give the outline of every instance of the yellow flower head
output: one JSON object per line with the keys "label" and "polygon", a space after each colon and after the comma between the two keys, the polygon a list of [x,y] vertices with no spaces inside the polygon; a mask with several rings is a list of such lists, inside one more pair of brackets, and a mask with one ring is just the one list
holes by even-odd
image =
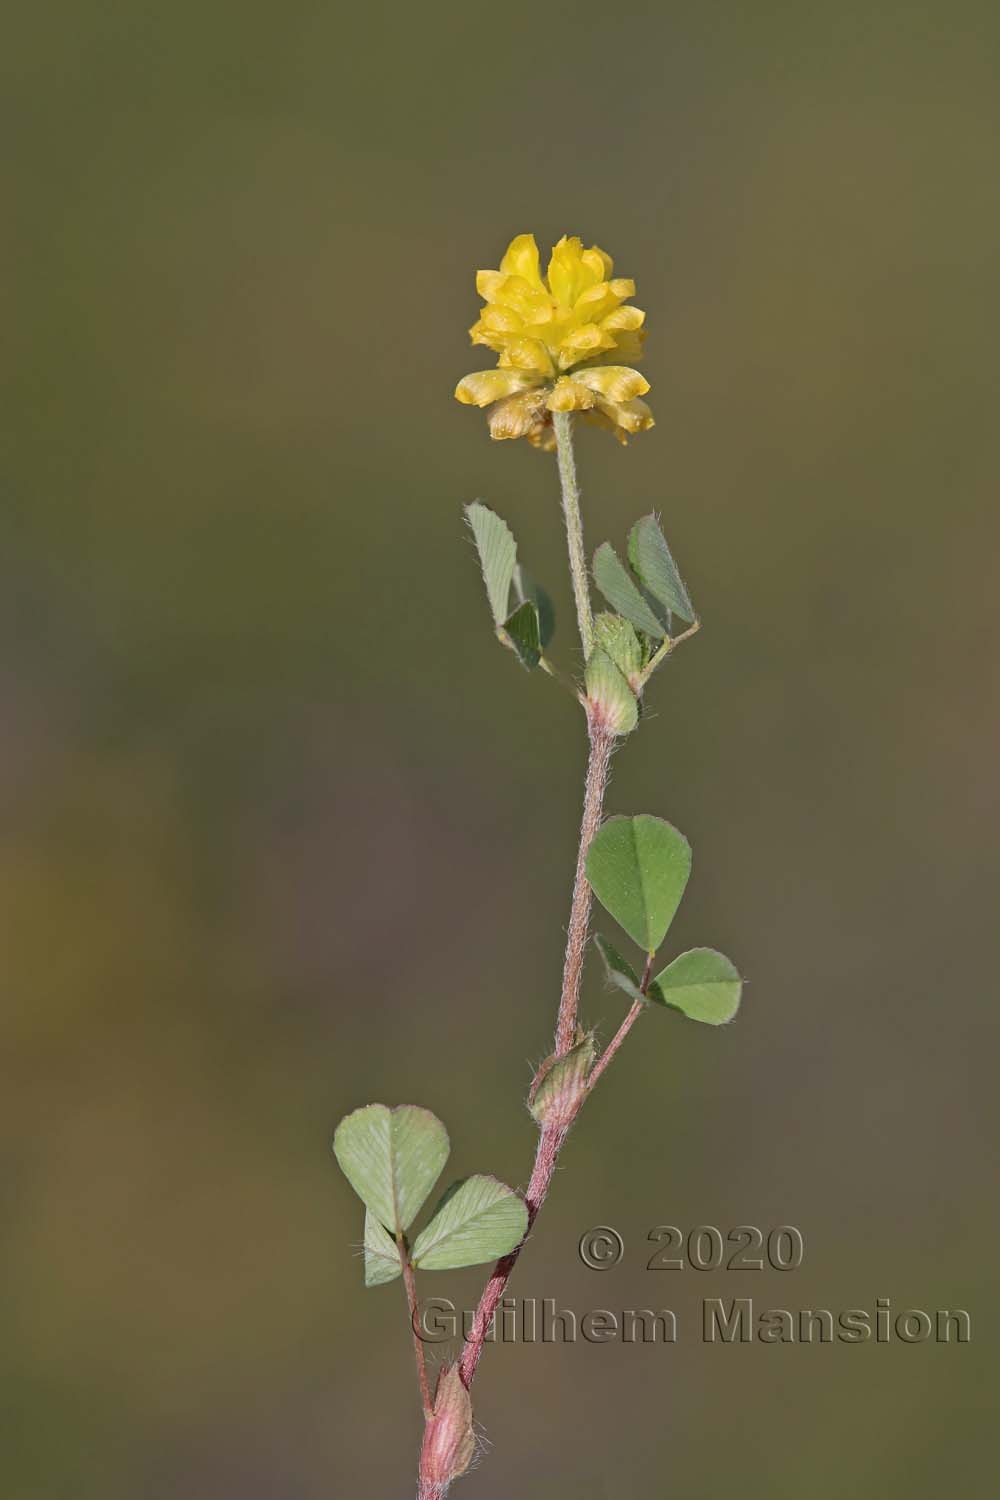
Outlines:
{"label": "yellow flower head", "polygon": [[525,234],[513,239],[498,269],[477,272],[477,289],[485,304],[471,332],[472,343],[485,345],[499,354],[498,367],[465,376],[454,392],[460,402],[487,408],[492,438],[526,437],[538,447],[554,447],[551,413],[579,411],[626,443],[628,435],[654,425],[651,411],[642,398],[650,384],[627,362],[640,359],[645,313],[625,303],[636,293],[633,280],[614,278],[612,258],[595,246],[585,250],[579,237],[563,237],[553,249],[545,278],[540,275],[539,252],[533,235]]}

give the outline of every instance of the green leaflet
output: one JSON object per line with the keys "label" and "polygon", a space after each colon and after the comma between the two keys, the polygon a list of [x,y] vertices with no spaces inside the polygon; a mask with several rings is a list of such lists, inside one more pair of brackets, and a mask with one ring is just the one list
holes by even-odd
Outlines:
{"label": "green leaflet", "polygon": [[667,633],[665,625],[657,617],[627,570],[609,543],[605,542],[595,552],[593,563],[593,575],[598,588],[614,609],[647,635],[657,639],[664,639]]}
{"label": "green leaflet", "polygon": [[529,670],[537,666],[541,655],[540,623],[538,607],[533,600],[526,600],[510,616],[504,623],[502,636],[515,652],[522,665]]}
{"label": "green leaflet", "polygon": [[630,999],[643,1001],[647,1000],[639,988],[639,977],[628,962],[606,938],[599,934],[594,937],[594,943],[604,963],[607,978],[614,985],[628,995]]}
{"label": "green leaflet", "polygon": [[554,606],[549,595],[518,562],[514,569],[512,580],[513,599],[519,604],[530,602],[536,606],[539,620],[539,634],[540,644],[543,650],[549,643],[554,633],[555,627]]}
{"label": "green leaflet", "polygon": [[742,988],[741,977],[731,961],[719,952],[709,948],[696,948],[682,954],[657,975],[649,987],[649,999],[680,1010],[690,1019],[713,1025],[722,1024],[732,1019],[739,1007]]}
{"label": "green leaflet", "polygon": [[452,1186],[439,1203],[430,1222],[417,1237],[410,1255],[414,1266],[423,1269],[449,1269],[497,1259],[519,1244],[527,1230],[527,1210],[522,1198],[503,1183],[489,1175],[474,1175]]}
{"label": "green leaflet", "polygon": [[600,903],[646,953],[654,953],[662,942],[680,902],[690,873],[691,851],[687,840],[670,823],[650,815],[612,818],[600,828],[591,843],[587,857],[587,877]]}
{"label": "green leaflet", "polygon": [[655,515],[650,514],[637,521],[630,534],[628,552],[631,566],[645,588],[666,611],[677,614],[689,623],[693,623],[697,617]]}
{"label": "green leaflet", "polygon": [[370,1287],[387,1283],[403,1274],[398,1246],[382,1224],[377,1220],[370,1210],[366,1209],[364,1228],[364,1285]]}
{"label": "green leaflet", "polygon": [[412,1222],[440,1174],[449,1155],[450,1145],[446,1127],[429,1111],[409,1104],[391,1109],[381,1104],[371,1104],[355,1111],[339,1123],[332,1144],[339,1165],[357,1194],[380,1222],[396,1233],[405,1230]]}
{"label": "green leaflet", "polygon": [[475,539],[490,608],[497,633],[502,642],[514,651],[522,665],[530,670],[538,665],[543,651],[554,631],[554,612],[550,597],[517,562],[517,547],[513,536],[505,521],[477,500],[466,507],[466,516]]}
{"label": "green leaflet", "polygon": [[508,526],[498,515],[480,502],[476,501],[465,507],[466,517],[475,540],[489,603],[495,626],[501,627],[508,615],[510,589],[516,561],[516,543]]}

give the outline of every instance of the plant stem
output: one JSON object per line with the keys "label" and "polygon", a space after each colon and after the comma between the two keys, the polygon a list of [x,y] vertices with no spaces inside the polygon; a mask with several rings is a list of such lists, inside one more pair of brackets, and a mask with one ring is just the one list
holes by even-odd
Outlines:
{"label": "plant stem", "polygon": [[410,1324],[413,1340],[418,1380],[424,1417],[426,1421],[432,1416],[432,1408],[424,1347],[418,1332],[417,1323],[418,1309],[417,1304],[415,1280],[408,1247],[404,1235],[400,1232],[396,1237],[400,1256],[403,1280],[408,1304]]}
{"label": "plant stem", "polygon": [[587,1084],[587,1094],[591,1091],[619,1049],[644,1007],[643,1002],[635,1001],[612,1039],[591,1071]]}
{"label": "plant stem", "polygon": [[585,661],[590,657],[594,640],[593,624],[578,486],[572,440],[572,413],[555,412],[552,416],[557,445],[557,456],[568,545],[570,569],[580,637]]}
{"label": "plant stem", "polygon": [[589,726],[590,749],[585,784],[585,793],[569,922],[555,1044],[556,1055],[563,1055],[573,1044],[581,980],[587,940],[591,902],[591,889],[586,877],[586,859],[589,846],[601,822],[614,737],[605,727],[591,720]]}
{"label": "plant stem", "polygon": [[[576,870],[567,939],[555,1050],[560,1056],[572,1047],[592,896],[585,872],[586,856],[590,841],[600,824],[614,738],[605,727],[590,720],[590,749]],[[525,1241],[497,1262],[481,1297],[461,1361],[461,1378],[468,1389],[474,1377],[492,1319]],[[542,1125],[531,1177],[525,1195],[529,1233],[550,1186],[558,1155],[576,1115],[571,1119],[555,1125]],[[634,1015],[620,1029],[611,1045],[612,1051],[601,1059],[594,1073],[603,1072],[635,1019]]]}
{"label": "plant stem", "polygon": [[[573,1046],[592,898],[586,874],[586,859],[589,846],[601,823],[615,736],[592,715],[588,715],[589,754],[555,1040],[556,1056],[562,1056]],[[531,1229],[547,1195],[560,1151],[580,1106],[621,1045],[643,1006],[636,1002],[593,1071],[587,1087],[569,1118],[542,1125],[530,1180],[525,1194],[528,1222],[524,1240],[496,1264],[483,1291],[461,1359],[460,1376],[466,1388],[471,1387],[494,1314]],[[591,654],[594,638],[579,494],[572,445],[571,415],[557,412],[553,417],[571,574],[580,636],[585,659]]]}

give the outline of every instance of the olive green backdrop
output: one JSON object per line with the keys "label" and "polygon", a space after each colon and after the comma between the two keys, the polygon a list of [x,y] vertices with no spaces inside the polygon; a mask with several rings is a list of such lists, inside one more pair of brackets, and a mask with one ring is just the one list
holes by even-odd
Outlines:
{"label": "olive green backdrop", "polygon": [[[362,1292],[359,1207],[328,1154],[336,1119],[369,1099],[425,1103],[449,1123],[455,1168],[526,1182],[534,1133],[521,1099],[551,1034],[584,759],[580,711],[494,644],[459,505],[478,494],[506,515],[561,610],[556,655],[575,661],[553,460],[519,444],[490,445],[481,416],[451,400],[456,378],[483,362],[465,334],[477,311],[472,276],[521,231],[596,239],[639,284],[657,429],[624,449],[588,430],[578,446],[591,546],[656,507],[706,623],[652,687],[650,723],[618,753],[610,809],[668,815],[693,841],[696,870],[671,942],[718,944],[749,976],[741,1018],[721,1032],[650,1014],[586,1110],[512,1290],[576,1309],[672,1306],[681,1326],[677,1346],[502,1347],[486,1354],[476,1411],[492,1449],[462,1495],[808,1500],[977,1500],[993,1493],[996,1192],[996,611],[997,17],[987,3],[480,6],[94,0],[18,8],[0,62],[5,118],[2,631],[3,1231],[0,1473],[8,1500],[306,1500],[410,1495],[419,1421],[399,1285]],[[702,1296],[752,1296],[759,1306],[968,1308],[970,1345],[704,1346],[697,1333]],[[797,1272],[646,1272],[651,1226],[799,1225],[806,1254]],[[575,1254],[580,1233],[602,1223],[624,1236],[622,1265],[589,1272]],[[608,1035],[622,1009],[590,965],[585,1012]],[[429,1290],[468,1305],[481,1278],[475,1271],[426,1277]]]}

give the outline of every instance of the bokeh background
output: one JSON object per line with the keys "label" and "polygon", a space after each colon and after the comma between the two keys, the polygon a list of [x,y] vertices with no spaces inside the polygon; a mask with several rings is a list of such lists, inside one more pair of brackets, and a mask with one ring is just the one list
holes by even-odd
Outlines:
{"label": "bokeh background", "polygon": [[[454,1174],[486,1169],[523,1185],[534,1142],[522,1094],[551,1033],[584,759],[579,710],[542,676],[527,677],[492,639],[460,504],[479,494],[506,516],[561,609],[556,656],[575,664],[553,462],[522,445],[490,445],[481,417],[450,399],[455,379],[482,361],[467,345],[476,266],[493,265],[514,232],[577,233],[610,249],[647,310],[656,430],[624,450],[588,430],[578,446],[591,546],[657,508],[706,625],[654,684],[651,724],[619,752],[610,808],[669,815],[693,840],[696,872],[670,942],[721,946],[749,977],[741,1018],[722,1032],[650,1015],[587,1109],[512,1290],[576,1309],[672,1306],[682,1329],[676,1347],[494,1348],[477,1383],[477,1413],[493,1449],[462,1495],[818,1499],[992,1495],[995,1481],[997,705],[997,14],[991,4],[696,3],[482,7],[106,0],[18,8],[0,60],[5,122],[2,630],[3,1234],[0,1473],[8,1500],[143,1500],[410,1495],[419,1423],[399,1287],[361,1291],[359,1206],[330,1161],[329,1136],[342,1113],[372,1099],[425,1103],[451,1127]],[[968,1308],[969,1346],[705,1347],[697,1337],[700,1298],[741,1295],[763,1306]],[[806,1259],[797,1273],[647,1273],[651,1226],[800,1226]],[[586,1271],[574,1246],[592,1224],[618,1227],[627,1256],[613,1272]],[[585,1012],[608,1035],[621,1010],[591,965]],[[426,1278],[428,1290],[468,1306],[481,1282],[477,1271]]]}

